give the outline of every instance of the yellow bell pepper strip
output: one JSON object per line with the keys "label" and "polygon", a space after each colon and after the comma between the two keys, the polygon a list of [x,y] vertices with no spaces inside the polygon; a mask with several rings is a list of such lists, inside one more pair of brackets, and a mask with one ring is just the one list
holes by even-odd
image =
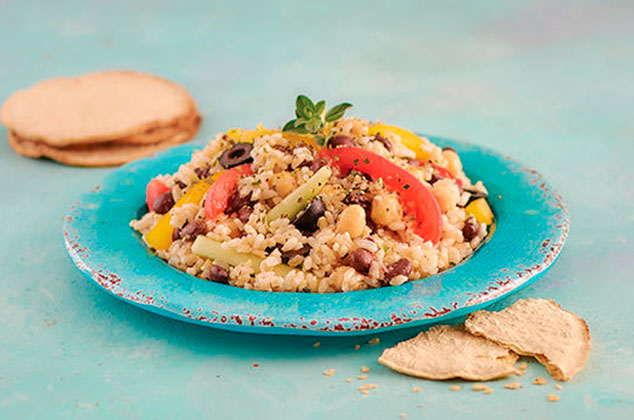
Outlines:
{"label": "yellow bell pepper strip", "polygon": [[424,239],[430,241],[434,244],[438,243],[442,235],[442,215],[440,207],[432,192],[414,176],[392,162],[372,152],[356,147],[341,147],[333,149],[322,149],[319,156],[327,158],[333,166],[337,167],[346,174],[353,169],[370,176],[374,182],[381,178],[389,191],[397,193],[406,212],[415,217],[417,222],[414,228],[415,233]]}
{"label": "yellow bell pepper strip", "polygon": [[[244,253],[240,253],[230,249],[223,249],[221,243],[205,236],[198,236],[192,246],[192,252],[196,255],[233,266],[236,266],[248,260],[255,272],[260,272],[260,265],[264,259],[255,255]],[[284,264],[279,264],[272,269],[277,275],[284,276],[294,269]]]}
{"label": "yellow bell pepper strip", "polygon": [[226,134],[229,138],[237,143],[252,143],[257,138],[266,135],[275,133],[278,130],[266,128],[259,123],[254,130],[243,130],[239,128],[229,129]]}
{"label": "yellow bell pepper strip", "polygon": [[302,143],[304,143],[309,146],[318,151],[321,147],[316,141],[314,136],[309,134],[301,134],[293,132],[286,131],[282,133],[282,134],[285,139],[289,142],[292,147],[296,146]]}
{"label": "yellow bell pepper strip", "polygon": [[156,224],[144,237],[145,240],[149,246],[156,250],[165,250],[169,248],[172,243],[172,236],[174,227],[170,225],[171,218],[171,214],[174,208],[181,207],[187,204],[199,204],[202,199],[211,186],[208,182],[202,181],[194,185],[177,201],[169,212],[163,215],[161,219]]}
{"label": "yellow bell pepper strip", "polygon": [[376,124],[369,127],[368,132],[368,136],[380,135],[384,135],[388,133],[394,134],[399,136],[402,144],[411,150],[415,152],[417,160],[424,161],[431,159],[430,158],[429,154],[420,148],[425,142],[420,137],[408,130],[395,126],[383,124]]}
{"label": "yellow bell pepper strip", "polygon": [[479,223],[484,223],[490,226],[493,221],[494,217],[493,213],[487,202],[485,198],[481,198],[474,200],[465,207],[466,213],[474,216]]}

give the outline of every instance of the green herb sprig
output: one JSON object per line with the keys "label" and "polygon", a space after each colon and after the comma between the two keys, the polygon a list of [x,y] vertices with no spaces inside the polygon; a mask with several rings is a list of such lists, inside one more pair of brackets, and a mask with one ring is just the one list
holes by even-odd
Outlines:
{"label": "green herb sprig", "polygon": [[283,131],[304,134],[312,134],[316,136],[316,140],[321,146],[325,141],[325,134],[323,131],[326,124],[334,122],[342,118],[346,110],[353,105],[349,103],[342,103],[332,107],[326,112],[326,104],[324,100],[315,103],[305,95],[299,95],[296,100],[296,108],[295,110],[296,118],[289,121],[283,126]]}

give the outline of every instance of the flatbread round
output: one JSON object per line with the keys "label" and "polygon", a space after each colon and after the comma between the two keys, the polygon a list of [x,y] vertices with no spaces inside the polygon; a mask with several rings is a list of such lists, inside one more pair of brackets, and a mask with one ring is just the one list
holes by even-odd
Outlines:
{"label": "flatbread round", "polygon": [[110,141],[142,133],[150,129],[171,126],[177,121],[197,113],[195,103],[185,89],[177,84],[152,75],[130,71],[104,71],[73,78],[56,78],[43,81],[28,89],[16,92],[5,102],[0,110],[0,121],[21,138],[42,142],[54,147]]}
{"label": "flatbread round", "polygon": [[478,311],[469,315],[465,323],[467,330],[473,334],[484,337],[511,349],[521,355],[534,356],[540,363],[544,364],[549,373],[556,379],[562,381],[568,381],[583,368],[590,351],[590,335],[588,327],[584,320],[575,314],[564,310],[552,300],[542,299],[524,299],[518,301],[504,310],[498,312]]}
{"label": "flatbread round", "polygon": [[463,326],[440,325],[432,327],[428,330],[409,340],[399,343],[394,347],[386,349],[377,361],[398,372],[426,379],[439,380],[458,378],[475,381],[485,381],[515,373],[514,365],[518,358],[516,354],[501,346],[488,340],[474,336],[465,331]]}
{"label": "flatbread round", "polygon": [[180,132],[188,130],[191,126],[195,125],[200,118],[197,114],[193,114],[178,121],[170,126],[153,128],[145,131],[145,132],[114,140],[116,143],[137,144],[151,144],[156,143],[173,136]]}
{"label": "flatbread round", "polygon": [[11,132],[8,134],[9,144],[18,154],[33,158],[46,157],[64,164],[76,166],[98,167],[105,166],[115,166],[148,156],[158,151],[187,141],[194,137],[200,125],[200,120],[188,129],[178,133],[171,137],[157,143],[149,144],[124,144],[115,142],[95,144],[81,147],[55,148],[44,143],[21,139]]}

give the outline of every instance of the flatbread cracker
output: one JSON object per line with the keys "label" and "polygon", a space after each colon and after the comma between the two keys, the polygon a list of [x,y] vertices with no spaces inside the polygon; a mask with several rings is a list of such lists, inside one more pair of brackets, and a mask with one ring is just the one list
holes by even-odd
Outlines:
{"label": "flatbread cracker", "polygon": [[160,142],[151,144],[124,144],[115,142],[90,145],[81,147],[56,148],[43,143],[20,139],[13,133],[8,133],[9,144],[19,154],[32,158],[46,157],[67,165],[93,167],[115,166],[148,156],[158,151],[187,141],[194,137],[200,125],[200,119],[192,127]]}
{"label": "flatbread cracker", "polygon": [[21,138],[42,142],[55,147],[111,141],[143,133],[151,129],[173,126],[175,122],[192,115],[197,115],[195,103],[186,90],[177,84],[148,74],[130,71],[104,71],[73,78],[56,78],[43,81],[28,89],[16,92],[5,102],[0,110],[0,121]]}
{"label": "flatbread cracker", "polygon": [[484,381],[506,376],[515,372],[514,365],[518,358],[517,354],[491,341],[468,334],[462,325],[458,326],[441,325],[435,326],[411,339],[397,344],[396,346],[385,350],[377,361],[398,372],[426,379],[439,380],[458,378],[474,381]]}
{"label": "flatbread cracker", "polygon": [[524,299],[518,301],[504,310],[498,312],[478,311],[469,315],[465,324],[468,331],[475,335],[481,336],[500,344],[522,355],[534,356],[540,363],[544,364],[549,373],[556,379],[562,381],[568,381],[583,368],[590,350],[590,336],[588,327],[585,321],[575,314],[564,310],[552,300],[542,299]]}

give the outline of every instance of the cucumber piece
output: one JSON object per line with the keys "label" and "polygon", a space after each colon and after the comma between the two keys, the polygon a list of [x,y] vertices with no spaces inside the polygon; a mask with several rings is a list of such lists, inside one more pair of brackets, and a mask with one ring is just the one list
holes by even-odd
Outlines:
{"label": "cucumber piece", "polygon": [[[263,258],[250,254],[235,252],[237,251],[222,248],[222,244],[219,242],[204,236],[198,236],[192,246],[192,252],[196,255],[233,266],[237,266],[245,261],[249,261],[251,266],[256,272],[260,272],[260,265],[263,260]],[[280,264],[272,269],[277,275],[284,276],[290,272],[292,268],[284,264]]]}
{"label": "cucumber piece", "polygon": [[287,196],[267,213],[267,222],[269,223],[281,217],[286,217],[293,221],[299,212],[305,208],[311,201],[320,192],[332,175],[332,169],[328,166],[323,166],[304,184]]}

